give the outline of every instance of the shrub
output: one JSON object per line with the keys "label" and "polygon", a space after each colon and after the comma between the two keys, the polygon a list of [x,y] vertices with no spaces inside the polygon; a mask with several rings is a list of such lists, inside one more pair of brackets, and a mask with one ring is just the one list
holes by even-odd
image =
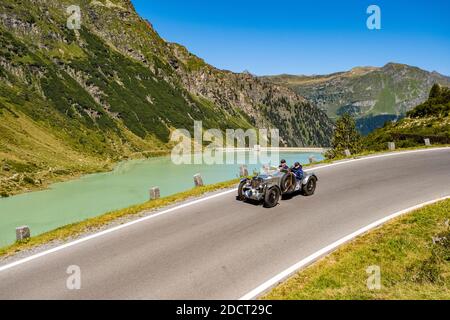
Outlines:
{"label": "shrub", "polygon": [[35,183],[34,179],[28,176],[26,176],[23,178],[23,182],[25,182],[25,183],[34,185]]}

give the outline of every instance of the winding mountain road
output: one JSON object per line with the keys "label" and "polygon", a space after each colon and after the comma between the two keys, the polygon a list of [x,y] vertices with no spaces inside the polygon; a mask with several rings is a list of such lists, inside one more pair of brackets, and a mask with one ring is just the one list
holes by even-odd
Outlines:
{"label": "winding mountain road", "polygon": [[[393,154],[347,162],[315,169],[319,179],[317,194],[311,197],[300,196],[284,201],[273,210],[236,201],[234,192],[222,193],[205,201],[199,201],[136,223],[108,232],[29,260],[5,266],[0,265],[0,299],[238,299],[269,279],[308,256],[355,231],[395,212],[450,194],[450,148]],[[68,277],[67,268],[72,265],[79,266],[81,271],[81,290],[67,290],[66,283]]]}

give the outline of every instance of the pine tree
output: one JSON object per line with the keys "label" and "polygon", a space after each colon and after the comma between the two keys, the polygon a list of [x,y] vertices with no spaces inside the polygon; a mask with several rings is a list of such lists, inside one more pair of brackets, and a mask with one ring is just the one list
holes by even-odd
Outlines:
{"label": "pine tree", "polygon": [[352,116],[348,114],[344,114],[343,116],[336,121],[336,125],[334,133],[332,140],[332,151],[328,155],[328,157],[333,158],[344,153],[345,150],[349,149],[353,155],[362,151],[362,138],[360,134],[356,128],[356,122]]}
{"label": "pine tree", "polygon": [[441,92],[441,88],[439,84],[434,84],[430,92],[429,99],[430,97],[430,99],[439,97]]}

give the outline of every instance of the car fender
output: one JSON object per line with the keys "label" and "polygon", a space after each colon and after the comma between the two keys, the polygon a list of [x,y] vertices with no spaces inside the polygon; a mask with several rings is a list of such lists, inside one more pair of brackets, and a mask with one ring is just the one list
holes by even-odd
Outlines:
{"label": "car fender", "polygon": [[317,182],[318,180],[317,176],[313,173],[312,174],[308,174],[303,180],[302,183],[303,185],[307,185],[309,181],[311,178],[315,178]]}

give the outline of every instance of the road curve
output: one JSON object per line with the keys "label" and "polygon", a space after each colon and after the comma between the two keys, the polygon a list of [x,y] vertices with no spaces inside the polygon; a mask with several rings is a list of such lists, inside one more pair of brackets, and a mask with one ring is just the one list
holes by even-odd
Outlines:
{"label": "road curve", "polygon": [[[450,194],[450,148],[413,153],[402,153],[391,156],[371,158],[318,169],[319,183],[316,195],[308,198],[300,196],[282,202],[278,207],[268,210],[259,206],[238,202],[231,193],[179,209],[171,214],[162,215],[101,236],[0,272],[0,299],[237,299],[307,256],[361,228],[393,213]],[[67,268],[72,265],[79,266],[81,271],[81,290],[68,290],[66,284],[68,276]]]}

